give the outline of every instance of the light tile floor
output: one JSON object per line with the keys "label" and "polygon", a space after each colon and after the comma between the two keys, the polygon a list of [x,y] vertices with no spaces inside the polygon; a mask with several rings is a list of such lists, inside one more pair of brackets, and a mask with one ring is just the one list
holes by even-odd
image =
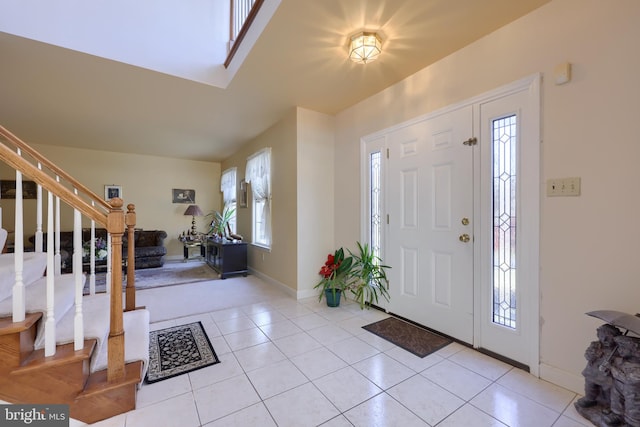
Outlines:
{"label": "light tile floor", "polygon": [[153,323],[152,330],[198,321],[203,323],[221,363],[184,375],[142,387],[139,392],[137,410],[94,424],[103,427],[132,427],[315,426],[335,427],[348,426],[408,426],[468,427],[497,426],[574,427],[591,425],[572,408],[576,394],[536,378],[523,371],[456,343],[450,345],[422,359],[362,329],[364,325],[388,317],[385,313],[375,310],[361,311],[357,305],[347,303],[332,309],[314,298],[298,301],[276,292],[259,303],[222,309],[203,314]]}

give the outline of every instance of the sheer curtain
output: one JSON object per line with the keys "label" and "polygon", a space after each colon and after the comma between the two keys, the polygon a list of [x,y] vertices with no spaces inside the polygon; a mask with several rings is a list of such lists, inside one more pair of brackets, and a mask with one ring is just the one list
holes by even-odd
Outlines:
{"label": "sheer curtain", "polygon": [[254,235],[254,242],[263,245],[270,246],[271,242],[270,215],[270,203],[271,195],[270,190],[271,148],[265,148],[250,156],[247,161],[245,176],[245,181],[251,184],[252,194],[254,202],[254,206],[262,206],[262,212],[254,212],[254,230],[258,235]]}
{"label": "sheer curtain", "polygon": [[223,194],[223,201],[225,206],[232,202],[236,202],[236,168],[235,167],[226,170],[222,172],[221,181],[221,191]]}
{"label": "sheer curtain", "polygon": [[233,167],[222,172],[221,179],[221,185],[220,189],[223,194],[223,201],[224,209],[234,209],[234,213],[229,222],[229,226],[234,234],[236,231],[236,211],[235,213],[237,194],[236,188],[237,176],[237,168]]}

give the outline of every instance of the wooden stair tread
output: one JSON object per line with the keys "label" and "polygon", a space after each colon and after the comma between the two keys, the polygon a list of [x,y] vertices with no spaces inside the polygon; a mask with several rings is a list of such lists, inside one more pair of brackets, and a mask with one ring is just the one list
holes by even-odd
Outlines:
{"label": "wooden stair tread", "polygon": [[107,377],[107,370],[102,370],[91,374],[83,391],[78,395],[78,399],[89,397],[95,394],[103,392],[112,388],[117,388],[127,384],[135,384],[140,383],[143,364],[143,361],[136,361],[125,364],[125,377],[120,381],[108,382]]}
{"label": "wooden stair tread", "polygon": [[55,355],[46,357],[44,355],[44,349],[36,350],[24,361],[23,365],[12,372],[12,375],[17,375],[40,369],[46,366],[49,367],[74,363],[81,360],[89,360],[96,346],[96,339],[89,340],[85,340],[83,349],[76,351],[74,348],[74,343],[62,344],[57,345]]}
{"label": "wooden stair tread", "polygon": [[11,316],[7,317],[0,318],[0,335],[7,335],[21,332],[28,329],[34,325],[38,321],[42,318],[42,313],[27,313],[25,316],[25,320],[21,322],[16,322],[14,323]]}

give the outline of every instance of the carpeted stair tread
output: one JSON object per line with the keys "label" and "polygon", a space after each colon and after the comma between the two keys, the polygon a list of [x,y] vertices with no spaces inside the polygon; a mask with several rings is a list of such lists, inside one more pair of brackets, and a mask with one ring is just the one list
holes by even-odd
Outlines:
{"label": "carpeted stair tread", "polygon": [[[46,277],[43,277],[30,285],[25,287],[26,313],[42,313],[42,321],[38,322],[37,331],[37,335],[34,344],[35,349],[44,347],[44,325],[46,321],[46,312],[47,308],[46,293]],[[54,294],[54,316],[57,322],[74,306],[75,284],[75,279],[72,274],[55,275]],[[0,301],[0,317],[11,316],[13,307],[13,298],[11,297],[4,300]]]}
{"label": "carpeted stair tread", "polygon": [[[96,348],[96,353],[100,352],[108,337],[110,320],[109,318],[110,306],[109,295],[105,294],[89,296],[83,297],[83,325],[85,338],[94,339],[97,341]],[[56,344],[73,343],[75,335],[74,329],[75,319],[75,305],[73,305],[62,317],[56,320]],[[35,341],[35,349],[44,348],[44,337]],[[94,355],[91,362],[90,369],[93,373],[96,356]]]}
{"label": "carpeted stair tread", "polygon": [[[144,309],[123,312],[123,328],[125,332],[125,363],[137,361],[143,361],[143,366],[142,379],[144,378],[148,366],[149,358],[149,323],[150,315],[148,310]],[[91,365],[91,372],[99,371],[107,368],[108,361],[107,354],[107,340],[97,351]]]}
{"label": "carpeted stair tread", "polygon": [[[96,347],[90,366],[90,371],[94,372],[106,369],[107,364],[108,341],[110,322],[110,300],[108,294],[98,294],[83,297],[83,317],[84,337],[97,340]],[[148,310],[136,310],[123,313],[123,326],[125,333],[125,362],[139,360],[143,361],[145,368],[148,362],[148,349],[149,315]],[[74,342],[74,327],[75,311],[73,307],[56,323],[56,340],[58,344],[70,343]],[[44,339],[38,343],[40,349],[44,345]]]}
{"label": "carpeted stair tread", "polygon": [[[26,287],[42,277],[46,268],[46,253],[27,252],[23,254],[23,262],[22,281]],[[5,254],[0,254],[0,300],[10,298],[12,293],[12,289],[15,282],[15,260],[13,252]]]}

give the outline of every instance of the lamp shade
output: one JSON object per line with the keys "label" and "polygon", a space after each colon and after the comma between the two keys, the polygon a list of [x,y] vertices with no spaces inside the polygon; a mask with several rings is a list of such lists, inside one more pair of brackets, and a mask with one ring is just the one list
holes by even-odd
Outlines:
{"label": "lamp shade", "polygon": [[184,215],[189,216],[202,216],[204,215],[202,211],[199,207],[198,205],[190,205],[188,207],[184,213]]}
{"label": "lamp shade", "polygon": [[381,52],[381,48],[382,42],[379,36],[373,32],[361,32],[353,36],[352,35],[349,50],[349,58],[356,63],[366,64],[375,60]]}

